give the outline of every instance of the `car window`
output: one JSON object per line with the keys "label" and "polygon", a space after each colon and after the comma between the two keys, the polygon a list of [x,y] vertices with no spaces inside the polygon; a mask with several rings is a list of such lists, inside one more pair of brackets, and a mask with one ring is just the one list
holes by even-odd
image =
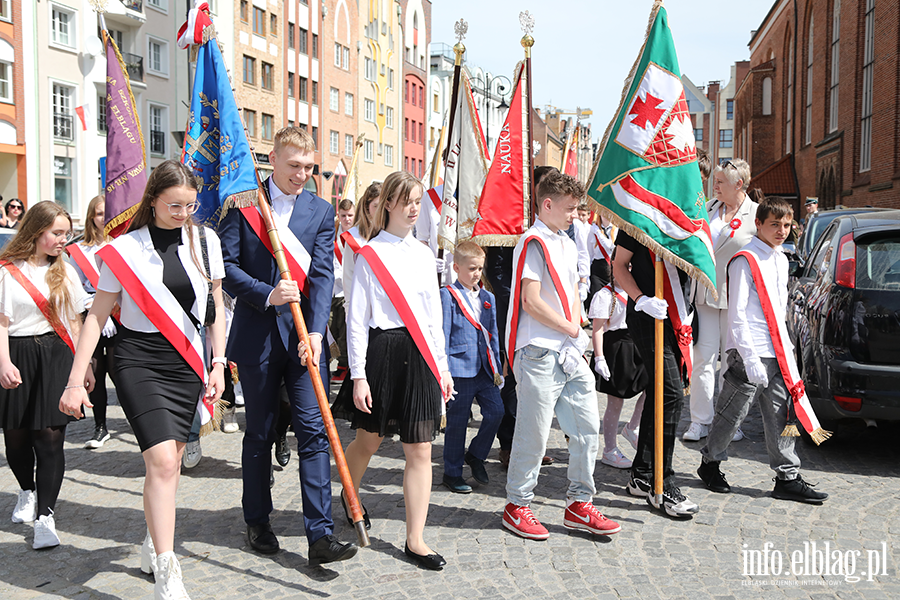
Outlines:
{"label": "car window", "polygon": [[900,235],[893,233],[886,237],[866,237],[856,247],[856,263],[857,267],[856,284],[857,289],[878,290],[900,290]]}
{"label": "car window", "polygon": [[813,251],[812,258],[807,264],[806,270],[804,274],[805,278],[817,278],[821,272],[826,271],[831,263],[832,251],[832,243],[837,227],[832,224],[821,237]]}

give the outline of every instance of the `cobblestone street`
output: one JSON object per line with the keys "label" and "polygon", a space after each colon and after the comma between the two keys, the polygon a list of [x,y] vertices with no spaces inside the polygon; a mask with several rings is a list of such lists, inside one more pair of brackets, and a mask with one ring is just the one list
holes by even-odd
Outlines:
{"label": "cobblestone street", "polygon": [[[680,522],[651,512],[645,502],[624,492],[628,473],[596,463],[597,506],[622,525],[621,533],[608,538],[567,531],[562,525],[566,484],[565,439],[555,428],[547,451],[557,462],[542,469],[533,509],[552,534],[547,542],[526,541],[501,528],[505,475],[493,449],[487,468],[492,482],[469,495],[454,495],[441,486],[441,438],[434,444],[434,487],[425,538],[449,563],[440,573],[419,570],[403,557],[402,449],[399,442],[386,441],[365,475],[362,498],[372,518],[371,546],[346,563],[314,568],[307,565],[296,457],[275,475],[273,526],[283,549],[271,558],[258,555],[248,547],[240,505],[240,434],[215,434],[203,439],[204,457],[198,467],[182,473],[175,545],[192,599],[351,598],[528,598],[680,598],[692,600],[739,598],[830,598],[891,599],[900,597],[896,561],[900,554],[900,424],[884,424],[876,430],[853,425],[819,449],[799,444],[804,477],[832,496],[820,508],[771,499],[772,472],[768,469],[759,411],[754,407],[743,429],[747,438],[731,445],[732,459],[722,465],[734,492],[728,496],[709,493],[695,475],[701,443],[677,442],[675,467],[684,492],[702,508],[694,519]],[[153,593],[152,579],[139,571],[139,550],[145,531],[141,498],[144,466],[120,407],[112,406],[109,424],[113,437],[101,450],[89,451],[81,447],[92,431],[92,422],[81,422],[68,427],[67,470],[55,517],[62,545],[44,552],[31,550],[32,527],[9,522],[18,486],[0,453],[0,550],[0,598],[150,599]],[[343,517],[338,497],[340,485],[334,472],[336,534],[345,541],[355,537]],[[817,575],[812,542],[820,553],[828,542],[830,576]],[[338,423],[345,447],[353,432]],[[632,457],[631,446],[620,437],[622,451]],[[634,402],[627,402],[623,415],[629,415]],[[789,574],[805,567],[810,574]]]}

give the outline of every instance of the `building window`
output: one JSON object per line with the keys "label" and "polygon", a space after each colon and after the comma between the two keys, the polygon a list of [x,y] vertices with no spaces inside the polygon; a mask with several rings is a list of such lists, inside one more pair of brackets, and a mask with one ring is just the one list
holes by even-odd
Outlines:
{"label": "building window", "polygon": [[386,114],[386,127],[390,128],[394,128],[394,111],[393,107],[386,107],[385,116]]}
{"label": "building window", "polygon": [[733,147],[733,130],[729,129],[725,130],[719,130],[719,146],[722,148],[729,148]]}
{"label": "building window", "polygon": [[874,51],[875,24],[874,19],[874,8],[875,0],[867,0],[865,18],[864,51],[861,127],[860,160],[860,172],[870,171],[871,167],[872,123],[873,105]]}
{"label": "building window", "polygon": [[318,104],[318,82],[314,81],[313,80],[311,88],[311,101],[312,105],[317,106]]}
{"label": "building window", "polygon": [[273,36],[277,36],[277,15],[273,14],[270,14],[270,34]]}
{"label": "building window", "polygon": [[299,52],[304,55],[308,54],[308,45],[307,47],[308,39],[308,31],[301,27],[299,27],[298,48]]}
{"label": "building window", "polygon": [[168,75],[168,42],[157,38],[149,38],[148,45],[148,70],[159,75]]}
{"label": "building window", "polygon": [[288,96],[290,98],[294,98],[295,88],[295,77],[294,73],[289,72],[287,76],[288,80],[287,82]]}
{"label": "building window", "polygon": [[371,140],[365,140],[364,145],[364,160],[371,163],[374,162],[374,142]]}
{"label": "building window", "polygon": [[806,78],[807,91],[805,105],[805,144],[811,144],[812,140],[812,112],[813,90],[813,51],[814,33],[813,18],[811,15],[810,19],[808,37],[808,47],[807,51],[808,55]]}
{"label": "building window", "polygon": [[440,101],[439,95],[438,93],[434,93],[433,98],[433,112],[437,113],[438,111],[439,113]]}
{"label": "building window", "polygon": [[331,130],[329,138],[329,150],[331,154],[339,154],[339,148],[340,136],[339,132]]}
{"label": "building window", "polygon": [[299,79],[299,92],[298,96],[300,100],[306,102],[307,100],[307,90],[308,80],[306,77],[300,76]]}
{"label": "building window", "polygon": [[344,152],[346,156],[352,156],[354,152],[355,146],[354,141],[354,137],[349,134],[345,134],[344,138],[345,140],[345,147]]}
{"label": "building window", "polygon": [[375,122],[375,102],[369,99],[365,99],[365,104],[364,106],[365,110],[364,114],[365,120],[371,122]]}
{"label": "building window", "polygon": [[164,12],[167,12],[167,0],[147,0],[147,4]]}
{"label": "building window", "polygon": [[829,132],[837,131],[838,125],[839,91],[840,53],[840,0],[834,0],[833,7],[833,30],[831,48],[831,84],[830,82]]}
{"label": "building window", "polygon": [[263,113],[261,117],[261,129],[262,139],[267,140],[273,140],[274,121],[274,117],[271,115]]}
{"label": "building window", "polygon": [[331,110],[337,112],[339,111],[339,98],[340,94],[338,88],[331,87],[329,91],[329,105]]}
{"label": "building window", "polygon": [[409,141],[409,126],[410,122],[408,118],[405,119],[404,132],[404,141]]}
{"label": "building window", "polygon": [[788,41],[789,52],[788,54],[787,77],[786,106],[785,149],[785,153],[790,153],[792,149],[791,145],[792,125],[793,99],[792,95],[793,89],[793,47],[790,39]]}
{"label": "building window", "polygon": [[51,38],[53,43],[63,46],[70,47],[74,47],[75,35],[75,26],[76,20],[74,12],[62,8],[56,5],[51,5]]}
{"label": "building window", "polygon": [[261,66],[261,84],[263,88],[270,91],[274,90],[274,69],[273,65],[262,61]]}
{"label": "building window", "polygon": [[334,66],[340,68],[341,66],[341,61],[342,47],[338,42],[334,42]]}
{"label": "building window", "polygon": [[734,100],[726,100],[726,120],[734,120]]}
{"label": "building window", "polygon": [[72,158],[55,156],[53,165],[54,181],[54,200],[68,211],[72,210],[73,191],[72,172]]}
{"label": "building window", "polygon": [[166,151],[165,127],[166,123],[165,114],[166,108],[152,105],[149,108],[150,134],[150,153],[154,155],[165,155]]}
{"label": "building window", "polygon": [[249,4],[248,0],[241,0],[240,5],[240,20],[245,23],[249,22]]}
{"label": "building window", "polygon": [[419,123],[419,134],[418,143],[420,144],[424,144],[424,123]]}
{"label": "building window", "polygon": [[385,166],[389,167],[393,167],[393,146],[389,145],[384,145],[384,162]]}
{"label": "building window", "polygon": [[408,103],[409,101],[409,92],[410,86],[408,80],[405,84],[404,97],[404,101]]}
{"label": "building window", "polygon": [[365,59],[365,79],[369,81],[375,81],[375,63],[371,58],[367,57]]}
{"label": "building window", "polygon": [[394,88],[394,71],[391,67],[388,71],[388,85],[389,89],[393,90]]}
{"label": "building window", "polygon": [[353,116],[354,112],[354,95],[350,93],[345,93],[345,107],[344,111],[346,116]]}
{"label": "building window", "polygon": [[13,96],[12,76],[13,74],[12,64],[4,61],[0,61],[0,101],[12,103],[14,101]]}
{"label": "building window", "polygon": [[310,134],[312,138],[316,145],[317,147],[318,145],[318,127],[314,125],[311,129]]}
{"label": "building window", "polygon": [[257,35],[264,36],[266,35],[265,26],[265,10],[254,6],[253,9],[253,21],[252,25],[253,33]]}
{"label": "building window", "polygon": [[702,142],[703,140],[703,129],[701,128],[696,128],[692,131],[694,132],[694,137],[696,142]]}
{"label": "building window", "polygon": [[74,142],[74,133],[72,109],[72,100],[74,93],[74,88],[65,85],[54,83],[52,86],[52,105],[54,129],[54,137],[57,141],[68,142]]}
{"label": "building window", "polygon": [[312,45],[311,54],[313,58],[319,58],[318,51],[318,35],[314,33],[312,36]]}
{"label": "building window", "polygon": [[107,101],[106,92],[98,93],[97,110],[97,127],[98,133],[106,134],[108,130],[107,123]]}
{"label": "building window", "polygon": [[295,26],[293,23],[289,23],[288,28],[288,46],[291,50],[295,48]]}
{"label": "building window", "polygon": [[763,79],[762,86],[762,115],[772,115],[772,77],[767,77]]}
{"label": "building window", "polygon": [[243,83],[250,85],[256,85],[255,76],[255,69],[256,59],[245,54],[243,57]]}
{"label": "building window", "polygon": [[247,129],[248,136],[252,138],[256,138],[256,111],[244,109],[244,113],[245,125]]}
{"label": "building window", "polygon": [[347,47],[342,47],[342,68],[345,70],[349,70],[350,66],[349,67],[350,57],[350,49]]}
{"label": "building window", "polygon": [[0,20],[11,21],[12,17],[11,10],[11,0],[0,0]]}

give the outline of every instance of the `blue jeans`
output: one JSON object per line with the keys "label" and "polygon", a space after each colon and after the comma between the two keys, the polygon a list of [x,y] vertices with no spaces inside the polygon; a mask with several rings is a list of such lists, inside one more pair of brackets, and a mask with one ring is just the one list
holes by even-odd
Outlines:
{"label": "blue jeans", "polygon": [[594,387],[595,380],[586,362],[580,360],[575,374],[566,374],[558,363],[559,353],[529,344],[515,352],[514,372],[517,380],[518,403],[516,424],[508,472],[507,493],[508,501],[519,506],[527,506],[532,501],[553,418],[555,412],[561,430],[569,437],[568,449],[570,456],[567,475],[569,480],[567,497],[580,502],[590,502],[596,491],[593,478],[594,467],[599,448],[599,433],[600,423],[598,403]]}

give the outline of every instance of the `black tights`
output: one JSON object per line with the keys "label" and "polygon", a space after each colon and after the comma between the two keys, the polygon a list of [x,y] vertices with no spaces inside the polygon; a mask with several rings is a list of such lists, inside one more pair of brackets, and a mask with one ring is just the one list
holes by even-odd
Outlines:
{"label": "black tights", "polygon": [[113,371],[113,344],[110,338],[101,337],[93,355],[95,361],[94,374],[96,382],[94,389],[89,395],[91,401],[95,425],[97,427],[106,425],[108,394],[106,386],[106,374]]}
{"label": "black tights", "polygon": [[[33,431],[22,429],[5,429],[4,433],[7,461],[22,490],[37,490],[37,516],[48,516],[55,506],[60,490],[65,469],[64,444],[66,426],[56,426]],[[35,484],[35,462],[37,467]]]}

